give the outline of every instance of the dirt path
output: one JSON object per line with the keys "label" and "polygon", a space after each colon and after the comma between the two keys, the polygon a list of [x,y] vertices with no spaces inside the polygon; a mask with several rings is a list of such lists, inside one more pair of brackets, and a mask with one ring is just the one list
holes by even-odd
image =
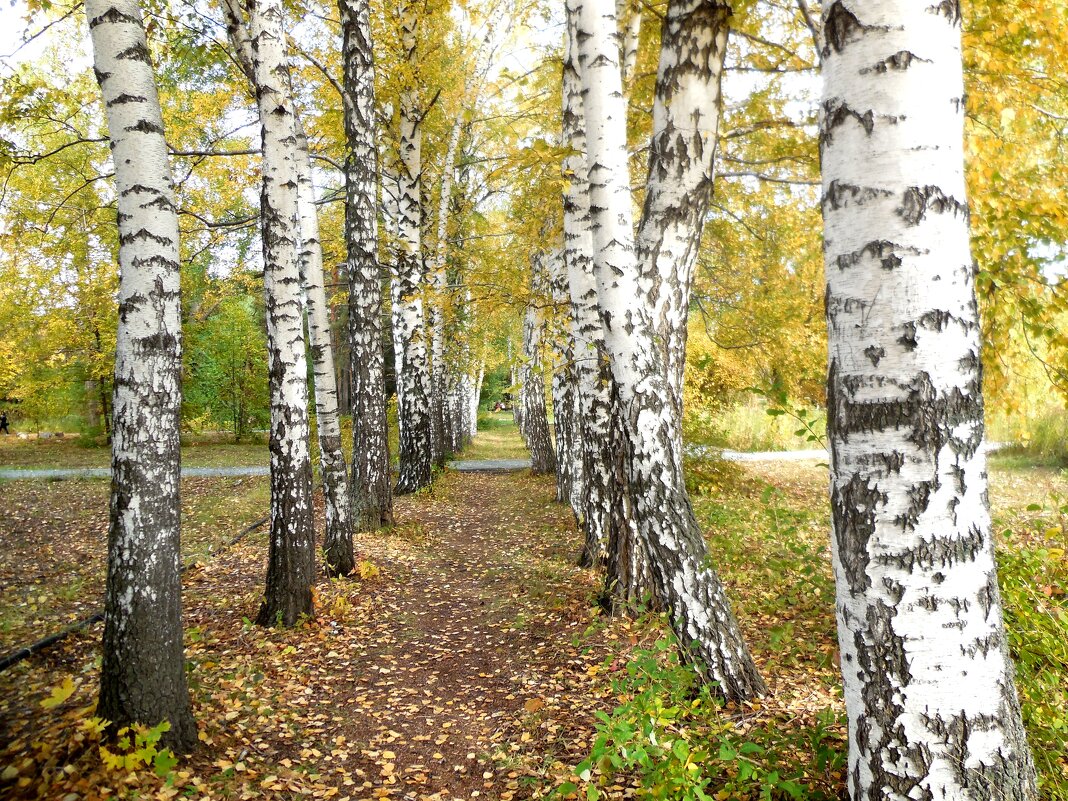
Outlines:
{"label": "dirt path", "polygon": [[[203,747],[183,761],[172,782],[199,798],[396,798],[411,801],[482,797],[504,801],[542,796],[585,756],[595,711],[613,706],[597,669],[614,645],[603,633],[587,633],[599,617],[590,609],[597,578],[573,566],[580,540],[568,509],[552,502],[553,482],[520,475],[446,473],[432,493],[398,500],[398,527],[390,534],[361,535],[357,547],[365,580],[319,581],[316,619],[291,630],[263,630],[242,621],[254,614],[262,579],[266,544],[258,534],[188,574],[186,585],[187,657]],[[69,739],[95,696],[98,629],[0,678],[6,692],[18,694],[0,706],[0,731],[10,736],[9,748],[0,751],[0,765],[19,764],[19,777],[34,777],[25,797],[60,797],[70,790],[90,799],[116,778],[102,769],[94,748],[73,747]],[[42,710],[39,701],[68,676],[74,676],[75,694],[54,710]],[[147,775],[130,784],[147,794],[171,792]],[[69,776],[55,783],[40,780],[66,766]],[[24,762],[31,751],[50,755]]]}

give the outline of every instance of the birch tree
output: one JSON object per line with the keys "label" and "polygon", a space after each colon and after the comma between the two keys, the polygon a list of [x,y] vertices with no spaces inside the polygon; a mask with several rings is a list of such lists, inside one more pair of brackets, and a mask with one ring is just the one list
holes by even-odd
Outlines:
{"label": "birch tree", "polygon": [[604,335],[598,307],[596,282],[593,274],[592,253],[593,247],[587,174],[585,119],[582,97],[583,85],[577,43],[578,3],[568,3],[562,81],[562,138],[567,151],[562,165],[565,178],[563,210],[564,249],[563,254],[570,304],[570,334],[578,409],[577,436],[581,445],[583,483],[580,494],[572,497],[572,507],[585,536],[580,565],[588,567],[605,562],[611,521],[613,483],[610,470],[614,459],[611,445],[609,375],[604,358]]}
{"label": "birch tree", "polygon": [[298,207],[297,125],[286,53],[283,7],[278,0],[254,0],[249,4],[247,24],[237,0],[225,0],[228,31],[240,63],[251,64],[262,135],[261,230],[268,341],[268,367],[271,402],[270,454],[271,488],[271,523],[266,591],[256,621],[259,625],[293,625],[301,616],[313,614],[311,588],[314,577],[315,534],[312,513],[306,354],[303,325],[304,307],[298,259],[299,226]]}
{"label": "birch tree", "polygon": [[[668,607],[676,635],[706,680],[718,683],[718,691],[727,699],[746,699],[764,692],[764,686],[746,646],[720,580],[708,562],[707,548],[687,495],[682,470],[677,416],[654,316],[656,292],[681,292],[676,281],[656,286],[636,259],[626,145],[626,111],[618,59],[620,51],[613,0],[574,0],[579,3],[577,33],[587,137],[587,157],[594,272],[605,342],[620,407],[620,422],[626,445],[624,472],[630,521],[648,557],[657,593]],[[721,4],[702,0],[678,0],[669,4],[664,21],[656,93],[663,99],[686,94],[692,87],[692,77],[707,69],[728,14]],[[700,172],[703,164],[691,155],[688,166]]]}
{"label": "birch tree", "polygon": [[179,230],[161,110],[140,9],[136,0],[88,0],[85,7],[93,44],[95,72],[101,88],[112,149],[118,202],[119,258],[118,325],[113,403],[112,472],[105,625],[98,714],[115,725],[170,723],[164,742],[183,751],[192,748],[197,737],[185,675],[180,583],[179,418],[181,403],[181,318],[179,284]]}
{"label": "birch tree", "polygon": [[298,219],[300,236],[299,267],[307,303],[307,325],[314,380],[317,434],[320,451],[320,469],[324,498],[325,532],[323,548],[326,571],[332,575],[347,575],[356,567],[353,552],[349,488],[344,454],[342,448],[334,356],[328,304],[324,285],[323,258],[308,141],[300,120],[296,118],[296,152]]}
{"label": "birch tree", "polygon": [[369,0],[339,0],[345,92],[344,117],[347,148],[345,167],[346,196],[345,227],[349,297],[348,335],[350,348],[353,449],[350,493],[353,523],[360,531],[374,530],[392,523],[392,504],[382,338],[382,282],[378,253],[377,203],[376,196],[378,159],[375,118],[374,59]]}
{"label": "birch tree", "polygon": [[[421,249],[422,205],[422,114],[415,89],[409,86],[400,98],[400,125],[398,171],[399,195],[399,246],[391,290],[393,332],[397,380],[400,472],[396,488],[398,494],[409,493],[431,484],[432,436],[430,366],[423,294],[425,278]],[[418,14],[415,4],[406,3],[401,10],[401,41],[406,65],[413,70],[417,62]]]}
{"label": "birch tree", "polygon": [[526,309],[524,320],[524,354],[519,370],[519,404],[522,408],[520,429],[531,454],[533,475],[554,474],[557,466],[548,423],[545,399],[545,379],[542,354],[545,317],[542,307],[544,303],[544,284],[546,253],[536,252],[531,258],[531,296]]}
{"label": "birch tree", "polygon": [[837,1],[824,8],[824,84],[821,125],[829,351],[828,429],[831,448],[832,554],[837,590],[837,617],[849,731],[849,787],[852,798],[1035,799],[1035,768],[1025,738],[1004,631],[988,509],[978,320],[964,178],[962,136],[964,113],[958,4],[928,6],[896,0],[863,3]]}

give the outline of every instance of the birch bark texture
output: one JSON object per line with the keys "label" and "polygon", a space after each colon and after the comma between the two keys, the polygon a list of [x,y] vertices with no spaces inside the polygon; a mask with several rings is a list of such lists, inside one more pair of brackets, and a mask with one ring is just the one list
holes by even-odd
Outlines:
{"label": "birch bark texture", "polygon": [[[624,472],[630,520],[647,554],[658,598],[666,604],[679,642],[707,682],[716,682],[718,693],[730,700],[749,699],[766,691],[718,577],[708,562],[707,547],[686,493],[677,438],[678,422],[655,325],[653,288],[640,270],[636,259],[626,143],[626,108],[618,60],[619,46],[614,0],[569,0],[579,5],[577,38],[583,87],[594,270],[606,348],[619,400],[619,419],[624,435]],[[669,67],[699,58],[694,48],[708,48],[717,35],[721,16],[704,12],[720,4],[702,0],[674,1],[668,6],[660,61],[667,66],[658,73],[658,93],[677,91],[680,72]],[[693,27],[686,36],[667,35],[671,25]],[[661,291],[680,292],[679,286],[668,283]]]}
{"label": "birch bark texture", "polygon": [[583,481],[579,493],[572,496],[572,508],[585,536],[580,565],[587,568],[606,561],[615,483],[610,471],[614,460],[610,430],[611,416],[609,382],[611,378],[605,359],[604,338],[592,261],[593,243],[592,238],[581,67],[578,50],[578,3],[567,3],[562,83],[562,140],[567,150],[562,164],[565,179],[563,204],[564,260],[570,304],[570,333],[572,344],[572,360],[578,407],[576,433],[581,449]]}
{"label": "birch bark texture", "polygon": [[296,117],[296,165],[298,176],[297,196],[300,238],[299,267],[307,303],[307,325],[314,380],[317,433],[324,500],[325,530],[323,545],[325,567],[329,575],[339,576],[351,573],[355,567],[346,464],[342,446],[335,367],[329,309],[324,284],[323,259],[308,140],[299,119]]}
{"label": "birch bark texture", "polygon": [[171,724],[162,741],[183,752],[194,747],[197,737],[185,675],[180,581],[179,420],[181,401],[181,322],[179,272],[179,231],[161,109],[139,4],[134,0],[87,0],[85,8],[92,39],[95,72],[102,91],[114,165],[118,205],[119,255],[118,324],[114,378],[110,518],[99,714],[117,728],[138,722],[152,727],[165,720]]}
{"label": "birch bark texture", "polygon": [[[421,115],[415,91],[408,91],[401,96],[398,174],[399,194],[399,245],[391,290],[393,330],[397,383],[399,434],[399,476],[396,488],[398,494],[411,493],[430,484],[433,449],[432,395],[428,341],[423,295],[425,273],[421,247],[422,205]],[[401,10],[401,38],[407,62],[414,67],[417,62],[418,11],[414,3],[406,3]]]}
{"label": "birch bark texture", "polygon": [[824,83],[820,135],[822,158],[829,345],[828,426],[831,449],[832,553],[837,591],[837,617],[849,731],[849,789],[853,799],[943,798],[966,801],[1036,798],[1035,773],[1024,733],[1004,631],[988,509],[978,320],[963,167],[963,98],[959,5],[883,0],[838,2],[824,7]]}
{"label": "birch bark texture", "polygon": [[393,519],[386,401],[382,317],[382,273],[378,257],[377,186],[378,159],[375,116],[374,60],[369,0],[338,0],[342,34],[344,117],[347,146],[345,169],[346,198],[345,227],[349,297],[348,317],[353,433],[353,451],[350,490],[353,526],[359,531],[372,531],[390,525]]}
{"label": "birch bark texture", "polygon": [[538,252],[531,257],[531,296],[526,309],[524,321],[524,357],[519,369],[520,394],[519,403],[522,407],[520,430],[530,452],[532,464],[531,471],[534,475],[554,474],[557,468],[556,457],[548,424],[545,397],[545,378],[542,354],[545,319],[543,308],[545,301],[544,290],[546,253]]}
{"label": "birch bark texture", "polygon": [[313,615],[311,588],[314,578],[315,539],[312,499],[303,295],[298,264],[298,209],[297,126],[286,54],[283,8],[279,0],[255,0],[249,4],[248,31],[262,135],[261,239],[263,247],[271,418],[269,441],[271,469],[271,523],[266,591],[256,620],[259,625],[294,625],[302,616]]}

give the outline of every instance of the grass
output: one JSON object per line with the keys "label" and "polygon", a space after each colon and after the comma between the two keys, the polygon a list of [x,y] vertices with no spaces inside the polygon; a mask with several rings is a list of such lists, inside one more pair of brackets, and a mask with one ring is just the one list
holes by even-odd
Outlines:
{"label": "grass", "polygon": [[484,412],[479,415],[478,424],[478,431],[472,443],[458,457],[467,460],[500,459],[529,459],[529,453],[522,441],[514,424],[510,412]]}
{"label": "grass", "polygon": [[[768,407],[763,403],[755,400],[736,405],[714,415],[686,421],[688,430],[694,434],[693,439],[705,440],[712,445],[740,451],[777,451],[807,449],[817,447],[804,436],[797,433],[804,425],[790,414],[768,415]],[[824,436],[826,415],[821,409],[803,409],[814,429],[820,436]]]}
{"label": "grass", "polygon": [[[72,437],[45,439],[0,438],[0,468],[107,468],[111,462],[109,446]],[[269,454],[266,443],[249,441],[239,443],[191,438],[182,443],[182,465],[188,467],[258,466],[268,464]]]}

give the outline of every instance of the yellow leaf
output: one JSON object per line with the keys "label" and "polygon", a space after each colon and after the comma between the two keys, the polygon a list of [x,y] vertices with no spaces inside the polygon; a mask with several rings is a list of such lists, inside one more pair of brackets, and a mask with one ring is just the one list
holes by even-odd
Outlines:
{"label": "yellow leaf", "polygon": [[41,702],[41,706],[46,709],[51,709],[61,704],[65,701],[73,694],[75,687],[71,678],[67,677],[59,687],[53,688],[49,697]]}

